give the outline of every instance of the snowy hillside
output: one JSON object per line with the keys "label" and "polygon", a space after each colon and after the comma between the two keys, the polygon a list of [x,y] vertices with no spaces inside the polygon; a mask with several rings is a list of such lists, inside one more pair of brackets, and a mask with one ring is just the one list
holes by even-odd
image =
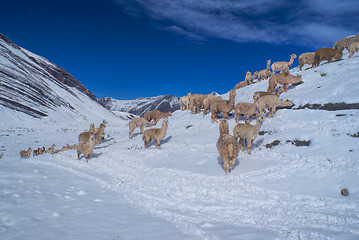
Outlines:
{"label": "snowy hillside", "polygon": [[[63,69],[44,58],[30,52],[16,45],[4,36],[0,34],[0,106],[22,112],[28,115],[39,118],[55,114],[59,115],[63,118],[66,115],[70,118],[74,117],[91,118],[90,115],[99,115],[100,118],[108,117],[111,113],[98,104],[95,96],[82,84]],[[87,101],[87,105],[83,104]]]}
{"label": "snowy hillside", "polygon": [[140,98],[133,100],[117,100],[109,97],[105,98],[99,99],[102,105],[116,114],[119,112],[127,112],[139,116],[143,116],[145,112],[152,110],[158,110],[164,112],[173,112],[180,109],[178,98],[172,95],[165,95],[163,96],[152,97],[146,98]]}
{"label": "snowy hillside", "polygon": [[[216,142],[219,135],[218,123],[212,123],[209,115],[191,114],[187,111],[176,111],[170,119],[166,137],[161,142],[161,149],[156,149],[153,141],[148,149],[144,149],[139,129],[135,130],[133,139],[129,140],[127,122],[109,118],[106,132],[109,136],[96,148],[88,163],[82,158],[79,162],[75,150],[20,159],[19,150],[47,146],[55,143],[59,148],[68,143],[76,143],[78,134],[88,129],[88,125],[75,124],[60,117],[54,122],[48,117],[36,119],[18,112],[0,111],[5,113],[0,122],[0,153],[5,153],[0,162],[0,239],[137,239],[267,239],[359,239],[359,165],[358,161],[359,143],[359,109],[353,109],[332,111],[318,110],[302,107],[308,104],[346,103],[348,107],[359,102],[359,58],[356,54],[351,60],[345,55],[343,60],[300,72],[295,68],[291,72],[302,74],[304,83],[288,89],[280,98],[293,100],[295,106],[291,109],[278,109],[273,118],[266,118],[259,135],[254,141],[251,156],[241,150],[233,171],[226,175],[216,148]],[[237,90],[236,103],[241,101],[252,102],[252,93],[266,90],[268,81],[263,81]],[[232,115],[229,119],[230,134],[236,123]],[[349,196],[342,196],[340,191],[345,188],[349,190]],[[3,120],[11,117],[12,123]],[[97,126],[101,121],[94,119]],[[155,127],[160,127],[161,121]]]}

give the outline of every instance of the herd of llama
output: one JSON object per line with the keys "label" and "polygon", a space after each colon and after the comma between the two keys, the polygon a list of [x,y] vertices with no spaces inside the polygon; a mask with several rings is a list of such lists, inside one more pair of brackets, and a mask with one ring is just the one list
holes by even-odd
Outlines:
{"label": "herd of llama", "polygon": [[[251,154],[252,144],[256,137],[265,119],[267,110],[269,110],[268,117],[274,117],[275,113],[277,107],[290,107],[294,105],[290,100],[282,101],[280,98],[281,93],[288,91],[289,85],[301,82],[301,75],[295,76],[289,73],[289,69],[295,58],[297,58],[296,54],[291,54],[289,62],[275,62],[271,64],[271,60],[267,60],[267,65],[265,69],[259,71],[247,72],[244,80],[236,85],[233,89],[229,91],[229,99],[225,100],[218,96],[199,94],[188,94],[179,99],[180,107],[182,111],[188,110],[194,114],[199,114],[203,109],[203,117],[210,111],[211,113],[211,122],[216,123],[221,113],[223,116],[219,124],[219,138],[217,139],[216,146],[223,163],[225,173],[231,172],[232,168],[236,161],[240,150],[245,151],[244,147],[247,146],[247,153]],[[170,112],[166,113],[156,110],[152,110],[145,113],[143,117],[132,119],[129,123],[129,139],[132,139],[134,130],[139,127],[146,150],[148,148],[151,141],[156,141],[156,148],[160,148],[161,140],[165,138],[169,122],[168,118],[173,115]],[[299,70],[306,64],[316,67],[323,61],[331,62],[342,58],[344,48],[349,52],[349,59],[354,53],[359,51],[359,34],[342,39],[336,42],[333,48],[323,48],[313,52],[304,53],[299,56]],[[104,120],[97,129],[92,122],[88,131],[84,132],[79,135],[79,143],[71,146],[68,145],[59,150],[55,150],[55,144],[45,151],[45,147],[33,151],[34,156],[45,153],[55,153],[66,150],[72,149],[76,149],[78,158],[83,154],[87,162],[96,145],[100,144],[105,137],[105,130],[107,122]],[[268,80],[268,88],[264,91],[253,92],[253,102],[235,102],[236,90],[263,80]],[[227,119],[233,110],[236,124],[232,131],[234,135],[230,135]],[[21,158],[31,156],[32,148],[20,152]],[[144,130],[145,127],[151,127],[156,125],[161,118],[163,119],[161,127]],[[239,123],[239,119],[242,114],[246,117],[244,123]],[[256,116],[256,125],[250,124],[253,116]],[[277,89],[277,85],[281,85]]]}

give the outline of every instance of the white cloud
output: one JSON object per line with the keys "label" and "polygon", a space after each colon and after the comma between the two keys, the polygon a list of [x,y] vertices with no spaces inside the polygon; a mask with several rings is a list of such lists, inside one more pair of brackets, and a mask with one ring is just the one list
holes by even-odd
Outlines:
{"label": "white cloud", "polygon": [[245,0],[241,1],[231,0],[133,0],[130,6],[126,0],[117,0],[121,7],[129,13],[149,18],[169,25],[162,28],[179,34],[196,41],[201,41],[207,38],[215,38],[241,42],[262,42],[282,44],[295,41],[299,45],[323,45],[331,43],[347,35],[354,34],[359,32],[358,20],[359,4],[356,0],[331,0],[327,1],[321,0],[284,1],[278,0]]}

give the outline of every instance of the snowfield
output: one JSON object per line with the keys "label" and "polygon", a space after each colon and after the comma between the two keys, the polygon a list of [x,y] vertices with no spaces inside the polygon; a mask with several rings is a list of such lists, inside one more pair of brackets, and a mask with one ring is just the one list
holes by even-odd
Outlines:
{"label": "snowfield", "polygon": [[[5,155],[0,161],[0,239],[117,239],[121,240],[144,239],[347,239],[359,239],[359,137],[359,113],[358,109],[334,111],[303,109],[278,109],[273,118],[266,118],[259,136],[254,140],[251,156],[241,150],[232,173],[225,174],[215,143],[219,135],[218,123],[211,123],[210,114],[191,114],[187,111],[176,111],[170,119],[167,134],[158,150],[153,141],[148,149],[144,149],[139,129],[135,130],[132,141],[128,137],[128,122],[108,113],[83,116],[68,113],[66,118],[61,116],[61,111],[54,112],[48,117],[39,120],[0,106],[0,151]],[[302,74],[303,84],[289,87],[288,92],[282,94],[280,99],[291,99],[295,105],[335,103],[359,103],[359,57],[355,56],[349,60],[345,54],[344,60],[299,72],[296,67],[290,72]],[[88,129],[90,123],[100,124],[104,118],[110,123],[106,129],[107,137],[95,150],[87,164],[84,158],[79,161],[75,150],[20,159],[19,151],[28,148],[48,147],[55,143],[58,148],[76,143],[79,133]],[[237,90],[236,103],[241,101],[252,102],[252,93],[267,90],[267,81],[263,81]],[[235,124],[234,115],[229,118],[230,134]],[[305,141],[310,146],[295,146],[294,141]],[[345,197],[340,194],[343,188],[349,189],[349,196]],[[279,141],[278,145],[267,148],[275,140]],[[244,123],[244,116],[239,120]],[[155,127],[160,127],[162,121]]]}

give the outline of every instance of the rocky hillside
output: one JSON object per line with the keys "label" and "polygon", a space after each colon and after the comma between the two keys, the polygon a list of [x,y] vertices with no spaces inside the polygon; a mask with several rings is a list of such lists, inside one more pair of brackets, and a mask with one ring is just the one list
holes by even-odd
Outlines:
{"label": "rocky hillside", "polygon": [[49,110],[62,106],[74,111],[75,110],[71,103],[54,88],[59,88],[71,94],[73,97],[78,98],[78,92],[83,93],[91,99],[97,101],[96,97],[81,83],[62,68],[52,63],[46,59],[30,52],[16,45],[5,36],[0,34],[0,105],[25,113],[34,117],[41,117],[48,116]]}

